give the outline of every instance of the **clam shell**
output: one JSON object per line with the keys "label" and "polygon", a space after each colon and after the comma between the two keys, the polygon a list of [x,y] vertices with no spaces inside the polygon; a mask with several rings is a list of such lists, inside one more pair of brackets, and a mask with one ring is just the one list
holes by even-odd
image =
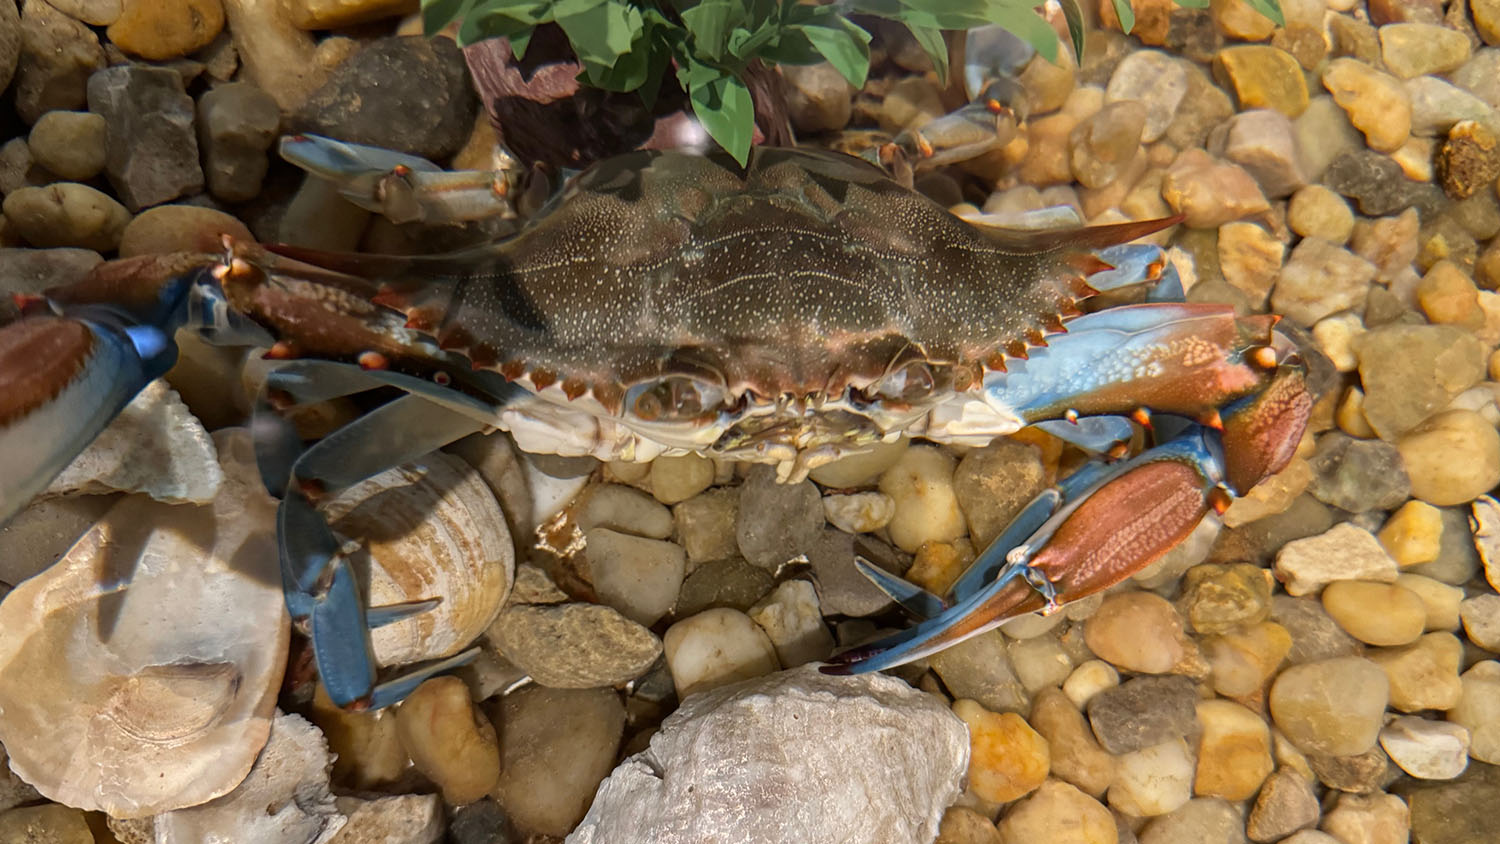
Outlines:
{"label": "clam shell", "polygon": [[0,603],[0,740],[9,752],[11,768],[50,800],[123,818],[138,818],[207,801],[233,790],[244,778],[268,736],[289,643],[289,624],[281,592],[274,538],[275,504],[260,484],[247,431],[227,429],[214,435],[225,477],[211,505],[171,505],[132,495],[112,508],[53,567],[22,583]]}
{"label": "clam shell", "polygon": [[353,486],[328,503],[323,510],[337,533],[363,543],[353,559],[371,606],[440,598],[437,608],[371,631],[372,648],[380,665],[397,665],[454,655],[475,640],[494,621],[514,581],[515,549],[502,509],[478,472],[459,458],[437,451],[415,462],[386,471]]}

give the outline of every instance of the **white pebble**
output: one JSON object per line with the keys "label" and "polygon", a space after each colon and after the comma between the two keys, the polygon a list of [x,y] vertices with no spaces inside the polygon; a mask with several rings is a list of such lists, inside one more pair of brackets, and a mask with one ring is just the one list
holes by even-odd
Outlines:
{"label": "white pebble", "polygon": [[1329,583],[1339,580],[1365,580],[1389,583],[1395,580],[1399,572],[1397,564],[1371,533],[1345,521],[1320,535],[1288,542],[1277,554],[1274,565],[1275,576],[1286,585],[1286,591],[1294,596],[1316,593]]}
{"label": "white pebble", "polygon": [[1493,764],[1500,764],[1500,661],[1486,660],[1477,663],[1461,676],[1462,691],[1458,705],[1447,712],[1448,720],[1466,728],[1470,735],[1469,754],[1475,759]]}
{"label": "white pebble", "polygon": [[814,585],[806,580],[797,579],[782,583],[773,592],[750,609],[748,614],[766,633],[772,642],[781,666],[789,668],[825,659],[832,653],[834,642],[831,634],[823,621]]}
{"label": "white pebble", "polygon": [[1470,640],[1480,647],[1490,651],[1500,651],[1500,595],[1490,594],[1483,594],[1462,601],[1460,605],[1460,614],[1464,628]]}
{"label": "white pebble", "polygon": [[686,572],[686,554],[682,547],[670,542],[628,535],[604,528],[596,528],[585,532],[585,552],[595,589],[601,602],[618,610],[629,619],[648,627],[662,617],[675,603]]}
{"label": "white pebble", "polygon": [[674,623],[663,637],[665,656],[680,700],[691,694],[777,671],[780,667],[773,644],[765,632],[745,613],[729,608],[718,608],[705,611]]}
{"label": "white pebble", "polygon": [[1117,775],[1107,794],[1108,804],[1121,813],[1137,817],[1152,817],[1173,811],[1191,800],[1194,774],[1194,762],[1185,739],[1175,739],[1167,742],[1117,756]]}
{"label": "white pebble", "polygon": [[915,446],[906,450],[898,461],[881,476],[879,486],[881,491],[894,499],[895,514],[887,526],[892,542],[905,551],[914,554],[927,541],[950,541],[966,535],[967,527],[952,484],[957,461],[941,449],[931,446]]}
{"label": "white pebble", "polygon": [[1120,684],[1120,678],[1115,668],[1103,660],[1095,659],[1084,662],[1072,671],[1062,685],[1062,690],[1072,703],[1081,710],[1093,696],[1104,690],[1116,687]]}
{"label": "white pebble", "polygon": [[1379,742],[1394,762],[1410,775],[1419,779],[1440,780],[1453,779],[1464,771],[1468,762],[1469,732],[1463,726],[1449,722],[1428,720],[1420,717],[1407,715],[1395,718],[1380,731]]}
{"label": "white pebble", "polygon": [[590,489],[582,499],[574,518],[579,529],[585,531],[600,527],[635,535],[664,540],[671,535],[674,525],[671,511],[643,492],[621,484],[601,484]]}
{"label": "white pebble", "polygon": [[838,529],[852,534],[872,532],[886,526],[891,520],[895,512],[895,503],[891,497],[882,492],[870,492],[828,495],[822,498],[825,516],[828,522]]}

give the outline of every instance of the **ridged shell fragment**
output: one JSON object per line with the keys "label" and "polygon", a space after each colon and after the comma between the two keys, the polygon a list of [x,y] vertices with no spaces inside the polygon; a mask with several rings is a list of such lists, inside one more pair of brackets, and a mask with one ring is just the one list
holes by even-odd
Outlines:
{"label": "ridged shell fragment", "polygon": [[461,459],[436,451],[415,462],[383,472],[352,487],[328,503],[324,511],[337,534],[360,541],[363,549],[354,556],[355,566],[368,566],[368,578],[362,570],[360,582],[367,585],[367,601],[374,606],[437,598],[442,600],[434,609],[370,632],[376,660],[383,665],[397,665],[453,655],[474,641],[495,620],[514,580],[515,550],[502,510],[480,474]]}
{"label": "ridged shell fragment", "polygon": [[290,628],[280,587],[274,532],[276,505],[259,482],[248,432],[229,428],[214,435],[225,477],[211,505],[169,505],[133,495],[117,504],[51,568],[22,583],[0,603],[0,740],[9,751],[11,768],[50,800],[123,818],[137,818],[205,802],[233,790],[244,778],[267,738],[286,661]]}

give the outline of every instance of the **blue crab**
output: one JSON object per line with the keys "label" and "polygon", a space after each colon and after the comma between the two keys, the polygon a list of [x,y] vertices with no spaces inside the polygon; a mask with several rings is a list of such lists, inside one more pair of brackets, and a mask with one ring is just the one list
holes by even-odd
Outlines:
{"label": "blue crab", "polygon": [[[1160,248],[1127,242],[1175,223],[1175,219],[1067,230],[1014,230],[968,224],[859,159],[832,152],[758,147],[744,170],[723,157],[639,151],[600,162],[579,175],[516,236],[456,253],[416,258],[326,253],[227,240],[213,251],[124,259],[103,265],[82,282],[21,303],[27,316],[0,331],[0,522],[20,509],[146,384],[174,361],[173,331],[187,325],[220,342],[264,345],[287,363],[268,378],[256,413],[257,459],[268,489],[280,498],[278,543],[288,607],[308,625],[321,678],[336,703],[355,708],[385,706],[472,652],[378,682],[365,630],[428,609],[433,602],[366,608],[347,560],[349,541],[332,533],[319,508],[328,495],[478,430],[505,429],[527,450],[635,461],[684,452],[773,464],[783,479],[904,435],[975,446],[1034,423],[1100,454],[1114,453],[1151,411],[1159,444],[1126,461],[1099,459],[1036,500],[943,597],[867,567],[880,586],[926,621],[894,638],[835,657],[829,672],[873,670],[910,660],[993,626],[1010,614],[1074,600],[1125,578],[1179,543],[1205,515],[1284,466],[1302,435],[1312,402],[1296,345],[1266,316],[1237,317],[1229,307],[1173,303],[1182,291]],[[423,219],[460,219],[504,209],[507,183],[494,173],[445,174],[420,159],[312,137],[285,140],[286,157],[340,181],[348,195],[368,205]],[[405,392],[307,448],[277,410],[393,385]],[[1082,314],[1081,304],[1098,290],[1146,286],[1150,302]]]}

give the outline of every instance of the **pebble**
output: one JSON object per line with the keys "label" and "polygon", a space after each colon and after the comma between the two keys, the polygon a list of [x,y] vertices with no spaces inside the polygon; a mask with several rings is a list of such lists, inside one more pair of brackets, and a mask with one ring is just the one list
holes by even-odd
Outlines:
{"label": "pebble", "polygon": [[1306,761],[1321,783],[1331,789],[1356,794],[1369,794],[1379,791],[1394,775],[1387,756],[1379,746],[1374,746],[1362,753],[1338,756],[1314,753],[1307,753]]}
{"label": "pebble", "polygon": [[409,12],[409,4],[399,0],[303,0],[287,8],[292,21],[299,28],[310,30],[336,29],[402,15]]}
{"label": "pebble", "polygon": [[194,125],[194,104],[184,91],[181,75],[167,69],[140,65],[119,65],[94,74],[88,82],[88,109],[103,116],[106,122],[106,174],[124,206],[133,211],[203,190],[204,183]]}
{"label": "pebble", "polygon": [[690,455],[659,457],[651,462],[650,481],[651,492],[658,502],[668,505],[677,504],[700,494],[713,484],[716,470],[713,461],[700,455]]}
{"label": "pebble", "polygon": [[1397,445],[1412,482],[1412,496],[1432,504],[1442,506],[1464,504],[1495,487],[1500,481],[1500,432],[1477,411],[1459,409],[1441,412],[1402,436]]}
{"label": "pebble", "polygon": [[1375,745],[1388,698],[1389,688],[1384,672],[1371,661],[1356,657],[1338,657],[1289,667],[1279,675],[1269,691],[1269,708],[1275,724],[1297,748],[1305,752],[1344,756],[1366,752]]}
{"label": "pebble", "polygon": [[1047,741],[1027,724],[1021,716],[1011,712],[998,713],[990,711],[974,700],[961,699],[954,702],[953,711],[969,728],[971,751],[969,767],[969,787],[974,794],[989,802],[1000,803],[1015,800],[1035,790],[1045,781],[1050,765],[1050,753]]}
{"label": "pebble", "polygon": [[1139,140],[1144,143],[1156,142],[1165,134],[1189,88],[1188,75],[1179,60],[1166,53],[1155,50],[1139,50],[1128,55],[1116,67],[1105,90],[1105,103],[1138,102],[1146,108],[1145,123]]}
{"label": "pebble", "polygon": [[1210,130],[1234,114],[1234,107],[1228,95],[1198,66],[1189,62],[1179,63],[1187,73],[1188,89],[1163,139],[1176,148],[1201,146]]}
{"label": "pebble", "polygon": [[1472,120],[1461,120],[1453,126],[1438,151],[1435,163],[1438,177],[1447,195],[1455,200],[1468,198],[1477,192],[1489,188],[1500,174],[1500,144],[1492,128]]}
{"label": "pebble", "polygon": [[1293,250],[1277,278],[1270,297],[1271,309],[1308,328],[1325,317],[1363,304],[1370,285],[1376,276],[1377,267],[1344,248],[1318,238],[1304,238]]}
{"label": "pebble", "polygon": [[36,163],[26,139],[22,137],[15,137],[0,146],[0,196],[20,188],[42,186],[55,182],[53,175]]}
{"label": "pebble", "polygon": [[1322,75],[1322,82],[1337,103],[1346,113],[1351,123],[1364,134],[1370,149],[1380,152],[1393,152],[1404,144],[1411,131],[1412,117],[1411,100],[1399,79],[1354,59],[1338,58],[1329,62]]}
{"label": "pebble", "polygon": [[643,675],[661,654],[662,645],[655,635],[611,608],[596,604],[567,603],[547,606],[511,606],[504,609],[486,634],[500,654],[526,672],[540,685],[562,688],[587,688],[622,684]]}
{"label": "pebble", "polygon": [[1085,624],[1085,640],[1092,651],[1102,659],[1119,668],[1139,673],[1158,674],[1168,673],[1188,656],[1192,645],[1184,633],[1180,616],[1170,603],[1156,595],[1144,592],[1124,592],[1107,596],[1099,609]]}
{"label": "pebble", "polygon": [[1388,519],[1377,534],[1377,539],[1401,568],[1409,566],[1429,562],[1437,558],[1440,548],[1442,529],[1441,511],[1431,505],[1421,501],[1412,500],[1405,503]]}
{"label": "pebble", "polygon": [[1029,724],[1048,742],[1051,775],[1076,787],[1096,799],[1103,795],[1113,780],[1115,763],[1114,758],[1100,746],[1087,721],[1063,692],[1055,688],[1038,690],[1029,717]]}
{"label": "pebble", "polygon": [[1272,842],[1280,840],[1299,830],[1310,828],[1316,824],[1321,814],[1318,799],[1308,779],[1294,770],[1283,767],[1270,774],[1261,788],[1249,813],[1245,829],[1246,836],[1253,842]]}
{"label": "pebble", "polygon": [[875,443],[870,450],[852,454],[813,469],[809,474],[810,479],[826,488],[841,489],[857,488],[873,482],[898,461],[910,445],[910,440],[903,437],[894,441]]}
{"label": "pebble", "polygon": [[1232,698],[1242,698],[1262,691],[1292,649],[1292,638],[1285,627],[1274,622],[1265,621],[1215,636],[1206,637],[1201,644],[1211,669],[1210,681],[1218,694]]}
{"label": "pebble", "polygon": [[1469,735],[1466,729],[1456,724],[1407,715],[1394,718],[1380,733],[1380,744],[1396,764],[1413,777],[1430,780],[1454,779],[1467,768]]}
{"label": "pebble", "polygon": [[1485,317],[1479,306],[1479,292],[1473,280],[1459,267],[1451,261],[1444,259],[1432,265],[1416,287],[1417,304],[1429,322],[1436,324],[1452,324],[1474,332],[1484,327]]}
{"label": "pebble", "polygon": [[575,502],[574,522],[581,531],[587,532],[597,528],[660,540],[671,536],[674,526],[673,513],[650,496],[638,490],[619,484],[600,484],[587,489]]}
{"label": "pebble", "polygon": [[151,61],[164,61],[184,56],[209,45],[224,27],[225,19],[223,6],[220,0],[124,0],[121,14],[108,28],[106,33],[111,43],[126,52]]}
{"label": "pebble", "polygon": [[1377,440],[1359,439],[1340,433],[1332,433],[1321,438],[1316,451],[1307,461],[1315,476],[1308,490],[1321,501],[1352,513],[1393,509],[1410,496],[1410,484],[1397,449],[1390,444]]}
{"label": "pebble", "polygon": [[92,113],[59,110],[48,112],[40,117],[26,140],[35,163],[62,179],[72,181],[85,181],[102,172],[105,162],[105,121],[101,116]]}
{"label": "pebble", "polygon": [[49,803],[40,805],[10,809],[0,813],[0,842],[7,844],[92,844],[95,840],[83,811],[58,804]]}
{"label": "pebble", "polygon": [[630,535],[603,528],[594,528],[585,532],[585,554],[600,602],[616,609],[633,621],[648,627],[668,612],[676,601],[686,570],[686,555],[681,547],[669,542]]}
{"label": "pebble", "polygon": [[1458,638],[1448,633],[1438,632],[1425,635],[1409,646],[1371,650],[1366,656],[1385,671],[1389,683],[1391,708],[1404,712],[1415,712],[1426,709],[1450,710],[1458,704],[1462,691],[1459,670],[1463,647]]}
{"label": "pebble", "polygon": [[1311,99],[1306,110],[1294,121],[1293,127],[1305,173],[1309,180],[1317,180],[1322,177],[1332,162],[1347,152],[1362,149],[1365,143],[1363,136],[1352,124],[1343,109],[1329,95],[1321,95]]}
{"label": "pebble", "polygon": [[[1485,376],[1486,353],[1483,342],[1454,326],[1387,325],[1372,330],[1360,338],[1357,349],[1360,360],[1360,377],[1365,393],[1365,416],[1380,437],[1389,440],[1403,436]],[[1452,434],[1442,431],[1414,451],[1415,456],[1431,455],[1439,468]],[[1458,437],[1463,437],[1468,425],[1467,418],[1454,417]],[[1484,437],[1477,429],[1469,432],[1468,441],[1482,443]],[[1429,489],[1425,475],[1417,482],[1422,483],[1424,491]],[[1411,462],[1407,463],[1408,475],[1414,474]]]}
{"label": "pebble", "polygon": [[852,115],[852,104],[855,92],[843,75],[829,62],[801,66],[782,66],[782,76],[786,83],[786,103],[792,125],[800,132],[811,133],[840,130],[848,124]]}
{"label": "pebble", "polygon": [[708,609],[726,607],[746,611],[771,591],[775,579],[765,569],[751,565],[737,556],[702,564],[694,568],[684,581],[672,613],[675,618],[683,618]]}
{"label": "pebble", "polygon": [[227,21],[227,27],[248,80],[275,98],[283,114],[293,113],[301,107],[313,90],[322,85],[328,74],[328,67],[318,60],[317,43],[311,35],[296,28],[289,16],[287,5],[276,0],[222,0]]}
{"label": "pebble", "polygon": [[102,252],[114,251],[131,214],[121,204],[102,192],[83,184],[72,182],[57,182],[44,187],[24,187],[11,191],[0,206],[9,225],[31,245],[42,248],[67,247],[90,249]]}
{"label": "pebble", "polygon": [[1469,59],[1471,50],[1470,43],[1464,33],[1440,25],[1425,23],[1396,23],[1382,26],[1378,29],[1383,62],[1392,73],[1404,79],[1430,74],[1446,73],[1457,69]]}
{"label": "pebble", "polygon": [[1139,156],[1141,137],[1147,113],[1144,105],[1134,101],[1109,103],[1095,114],[1079,123],[1071,132],[1069,138],[1069,163],[1074,178],[1086,188],[1101,188],[1112,184],[1129,170]]}
{"label": "pebble", "polygon": [[747,612],[748,616],[757,623],[770,639],[780,665],[789,668],[827,659],[833,651],[834,641],[831,633],[823,622],[814,585],[806,580],[797,579],[784,582]]}
{"label": "pebble", "polygon": [[6,0],[0,3],[0,91],[8,88],[18,64],[22,43],[19,12],[15,0]]}
{"label": "pebble", "polygon": [[1188,570],[1182,579],[1180,606],[1184,607],[1190,625],[1198,633],[1223,633],[1265,620],[1269,616],[1272,582],[1267,571],[1257,566],[1246,564],[1223,565],[1203,564]]}
{"label": "pebble", "polygon": [[1216,131],[1209,140],[1213,151],[1246,169],[1259,185],[1264,195],[1270,198],[1286,197],[1307,184],[1308,180],[1302,169],[1301,156],[1291,121],[1284,115],[1271,109],[1257,109],[1239,113],[1224,126],[1221,149],[1215,139],[1220,137]]}
{"label": "pebble", "polygon": [[1193,228],[1215,228],[1226,223],[1267,212],[1270,207],[1252,176],[1240,166],[1218,161],[1201,149],[1187,149],[1180,153],[1167,169],[1162,182],[1162,196],[1176,213],[1185,214],[1185,224]]}
{"label": "pebble", "polygon": [[442,800],[435,794],[401,794],[373,799],[363,799],[355,797],[340,797],[336,805],[347,817],[347,822],[328,844],[439,844],[444,838],[444,822]]}
{"label": "pebble", "polygon": [[333,70],[324,84],[311,94],[290,120],[289,128],[404,152],[432,160],[451,158],[467,141],[474,119],[476,100],[460,50],[449,40],[414,37],[386,37],[369,43]]}
{"label": "pebble", "polygon": [[895,505],[892,497],[880,492],[862,492],[842,495],[827,495],[822,498],[825,517],[830,524],[842,531],[849,533],[867,533],[876,531],[886,526],[895,514]]}
{"label": "pebble", "polygon": [[626,760],[603,782],[586,817],[569,839],[569,844],[647,841],[670,844],[706,841],[793,841],[880,840],[895,844],[924,844],[934,839],[945,810],[959,796],[970,745],[962,722],[935,698],[880,673],[834,678],[807,667],[689,697],[662,725],[645,752]]}
{"label": "pebble", "polygon": [[786,484],[777,482],[774,468],[766,464],[752,467],[741,489],[735,528],[739,552],[747,561],[773,571],[800,554],[807,553],[822,534],[825,521],[817,487],[808,481]]}
{"label": "pebble", "polygon": [[1207,700],[1197,702],[1197,723],[1201,730],[1197,750],[1197,768],[1193,794],[1200,796],[1217,797],[1236,802],[1249,799],[1257,792],[1273,768],[1270,731],[1263,717],[1240,704],[1225,700]]}
{"label": "pebble", "polygon": [[1283,244],[1258,224],[1243,222],[1230,222],[1218,228],[1218,247],[1221,271],[1226,281],[1244,293],[1255,307],[1263,307],[1281,270],[1285,249]]}
{"label": "pebble", "polygon": [[1465,774],[1450,782],[1414,782],[1402,784],[1402,791],[1410,807],[1411,827],[1411,840],[1428,844],[1462,844],[1500,840],[1500,815],[1493,810],[1494,795],[1500,787],[1500,778],[1494,765],[1471,764]]}
{"label": "pebble", "polygon": [[694,567],[708,561],[725,559],[739,555],[735,526],[738,517],[740,494],[739,488],[713,488],[676,505],[671,509],[678,542],[686,550],[689,566]]}
{"label": "pebble", "polygon": [[1084,662],[1072,671],[1062,685],[1062,689],[1075,707],[1083,708],[1093,696],[1104,690],[1118,685],[1120,681],[1118,673],[1114,667],[1102,659],[1091,659]]}
{"label": "pebble", "polygon": [[1152,817],[1169,813],[1191,800],[1194,764],[1188,744],[1183,738],[1117,757],[1117,775],[1107,794],[1107,801],[1117,812],[1136,817]]}
{"label": "pebble", "polygon": [[1351,844],[1401,844],[1409,840],[1410,817],[1406,804],[1397,796],[1385,793],[1365,794],[1341,794],[1332,808],[1325,813],[1320,826],[1339,840]]}
{"label": "pebble", "polygon": [[222,249],[220,237],[227,235],[243,243],[254,243],[255,237],[238,219],[221,211],[194,205],[168,204],[147,209],[131,219],[120,234],[118,252],[120,258],[144,255],[161,255],[177,252],[209,252]]}
{"label": "pebble", "polygon": [[521,830],[553,836],[567,835],[583,818],[599,786],[614,765],[624,732],[626,711],[614,689],[555,689],[527,687],[501,698],[492,717],[500,726],[501,738],[500,750],[501,774],[493,792],[509,817]]}
{"label": "pebble", "polygon": [[1428,576],[1410,573],[1404,573],[1396,579],[1398,584],[1416,593],[1423,602],[1427,613],[1426,630],[1456,630],[1460,622],[1460,605],[1463,598],[1462,588],[1449,585]]}
{"label": "pebble", "polygon": [[718,608],[703,611],[673,624],[663,636],[663,647],[679,698],[684,699],[693,694],[777,671],[780,667],[773,644],[765,632],[744,612],[727,608]]}
{"label": "pebble", "polygon": [[1465,632],[1473,643],[1484,649],[1494,652],[1500,652],[1500,595],[1490,594],[1481,594],[1465,599],[1460,606],[1460,614]]}
{"label": "pebble", "polygon": [[1197,696],[1194,682],[1185,676],[1148,677],[1131,679],[1117,687],[1101,691],[1090,699],[1087,708],[1090,724],[1102,747],[1113,755],[1125,754],[1185,736],[1194,725],[1194,706]]}
{"label": "pebble", "polygon": [[1351,235],[1354,227],[1353,213],[1342,197],[1322,185],[1310,185],[1296,191],[1291,197],[1287,211],[1288,226],[1299,235],[1304,237],[1317,238],[1335,245],[1344,245]]}
{"label": "pebble", "polygon": [[459,677],[444,676],[428,679],[400,704],[396,719],[396,729],[402,744],[417,770],[437,784],[448,804],[461,805],[480,799],[494,787],[500,775],[500,753],[495,728],[471,701],[468,688]]}
{"label": "pebble", "polygon": [[999,844],[1044,840],[1058,844],[1115,844],[1118,840],[1115,820],[1108,808],[1070,784],[1048,779],[1034,792],[1008,811],[998,824],[999,834],[994,840]]}
{"label": "pebble", "polygon": [[1447,711],[1447,719],[1466,728],[1471,733],[1469,753],[1474,759],[1492,764],[1500,764],[1500,663],[1495,660],[1483,660],[1476,663],[1461,675],[1462,691],[1457,705]]}
{"label": "pebble", "polygon": [[1261,45],[1246,45],[1226,48],[1218,52],[1214,60],[1216,74],[1228,80],[1226,87],[1232,88],[1241,110],[1264,108],[1275,109],[1290,118],[1297,118],[1309,105],[1309,94],[1304,76],[1295,56],[1277,47]]}
{"label": "pebble", "polygon": [[217,199],[227,202],[240,202],[252,199],[259,194],[269,165],[268,151],[279,132],[281,114],[275,98],[254,84],[247,82],[236,82],[218,86],[204,93],[196,105],[198,140],[203,153],[203,166],[209,192]]}
{"label": "pebble", "polygon": [[1003,840],[994,823],[986,816],[966,807],[955,805],[945,811],[934,844],[1003,844]]}
{"label": "pebble", "polygon": [[1043,689],[1055,688],[1067,678],[1073,667],[1073,663],[1066,649],[1056,634],[1050,631],[1045,633],[1011,642],[1008,649],[1014,671],[1029,694],[1033,694]]}
{"label": "pebble", "polygon": [[1217,798],[1198,798],[1189,801],[1173,811],[1150,820],[1138,834],[1139,844],[1198,844],[1202,842],[1244,842],[1244,820],[1241,809]]}
{"label": "pebble", "polygon": [[455,810],[448,828],[450,844],[516,844],[517,838],[509,818],[502,807],[492,798],[488,797]]}
{"label": "pebble", "polygon": [[898,461],[880,476],[880,490],[891,498],[895,505],[895,514],[886,527],[894,545],[909,553],[915,552],[925,541],[952,541],[966,534],[966,525],[954,491],[955,460],[941,449],[931,446],[918,446],[906,450]]}
{"label": "pebble", "polygon": [[1004,635],[997,630],[978,635],[929,657],[931,669],[941,678],[949,693],[954,697],[974,700],[990,712],[1029,712],[1030,704],[1024,688],[1011,665]]}
{"label": "pebble", "polygon": [[1493,119],[1493,107],[1465,89],[1433,76],[1421,76],[1405,81],[1404,86],[1412,105],[1412,134],[1426,137],[1445,136],[1457,124],[1464,121],[1488,121]]}
{"label": "pebble", "polygon": [[1394,581],[1398,573],[1397,564],[1370,532],[1349,523],[1342,523],[1319,535],[1289,542],[1277,552],[1274,569],[1277,578],[1284,583],[1288,593],[1297,596],[1316,593],[1326,585],[1338,580],[1371,580],[1383,582]]}
{"label": "pebble", "polygon": [[[891,606],[891,600],[868,580],[855,566],[855,536],[833,528],[826,528],[807,553],[824,612],[831,615],[866,616],[881,612]],[[906,566],[897,564],[898,552],[878,540],[861,539],[861,554],[894,574],[903,574]],[[886,553],[876,553],[883,548]]]}
{"label": "pebble", "polygon": [[1426,607],[1415,593],[1393,583],[1381,583],[1357,580],[1341,580],[1329,584],[1322,593],[1322,601],[1325,609],[1341,627],[1357,639],[1372,645],[1388,646],[1409,644],[1418,640],[1425,626]]}
{"label": "pebble", "polygon": [[106,66],[106,58],[97,35],[82,23],[67,16],[46,2],[23,4],[20,17],[20,55],[13,81],[15,111],[25,123],[34,124],[46,111],[79,109],[86,103],[86,86],[91,75]]}
{"label": "pebble", "polygon": [[968,527],[968,532],[976,547],[987,546],[1003,531],[1026,504],[1047,487],[1047,472],[1038,446],[1008,438],[997,438],[984,448],[971,450],[959,463],[953,478],[953,490]]}

